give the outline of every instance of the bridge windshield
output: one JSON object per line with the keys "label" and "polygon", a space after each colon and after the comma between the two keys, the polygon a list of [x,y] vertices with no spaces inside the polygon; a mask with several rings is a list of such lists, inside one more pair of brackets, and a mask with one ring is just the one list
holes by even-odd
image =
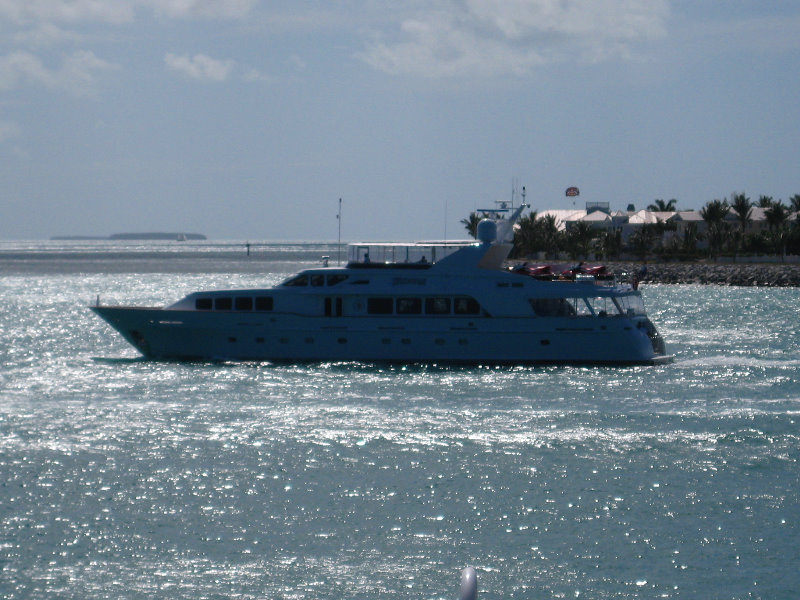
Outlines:
{"label": "bridge windshield", "polygon": [[642,297],[637,293],[632,293],[632,294],[616,297],[614,300],[619,307],[622,313],[628,315],[645,315],[645,309]]}

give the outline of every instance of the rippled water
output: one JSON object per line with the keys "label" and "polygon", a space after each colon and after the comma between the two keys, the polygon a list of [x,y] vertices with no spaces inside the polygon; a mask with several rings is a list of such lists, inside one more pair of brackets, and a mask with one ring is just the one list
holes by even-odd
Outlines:
{"label": "rippled water", "polygon": [[646,285],[643,292],[651,316],[678,360],[670,366],[621,368],[445,368],[434,366],[211,364],[146,362],[85,308],[100,293],[107,302],[165,304],[197,289],[272,284],[315,260],[324,246],[271,248],[243,262],[240,251],[182,246],[175,257],[151,256],[164,248],[117,246],[79,257],[73,245],[0,248],[0,598],[456,598],[460,569],[476,566],[482,598],[796,598],[800,587],[800,434],[800,326],[797,318],[800,290]]}

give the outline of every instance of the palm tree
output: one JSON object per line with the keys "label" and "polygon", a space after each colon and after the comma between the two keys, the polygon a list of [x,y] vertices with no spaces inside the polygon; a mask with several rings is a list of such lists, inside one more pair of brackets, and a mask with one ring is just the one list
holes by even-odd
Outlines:
{"label": "palm tree", "polygon": [[565,243],[568,251],[572,259],[587,258],[591,250],[592,243],[597,236],[597,231],[589,224],[583,221],[577,221],[570,229],[567,233]]}
{"label": "palm tree", "polygon": [[483,217],[475,212],[471,212],[468,218],[462,219],[460,222],[465,225],[465,229],[468,231],[469,235],[473,238],[477,238],[477,228],[479,224]]}
{"label": "palm tree", "polygon": [[785,260],[785,248],[788,231],[787,224],[789,220],[790,213],[786,206],[780,201],[779,201],[765,210],[765,216],[776,253],[781,255],[782,260]]}
{"label": "palm tree", "polygon": [[694,255],[697,250],[697,245],[699,238],[699,234],[697,225],[694,221],[688,224],[684,236],[682,247],[683,253]]}
{"label": "palm tree", "polygon": [[654,242],[658,235],[654,224],[643,224],[636,229],[630,236],[628,242],[631,249],[636,256],[642,261],[647,260],[648,253],[653,249]]}
{"label": "palm tree", "polygon": [[796,212],[796,220],[800,223],[800,194],[795,194],[789,199],[792,211]]}
{"label": "palm tree", "polygon": [[677,200],[675,199],[670,199],[667,203],[662,199],[656,199],[652,204],[648,205],[647,210],[654,212],[672,212],[676,210]]}
{"label": "palm tree", "polygon": [[727,237],[728,229],[727,224],[724,220],[729,211],[729,204],[725,201],[716,199],[707,203],[700,211],[700,215],[706,223],[708,230],[707,237],[712,258],[716,259]]}
{"label": "palm tree", "polygon": [[606,230],[600,237],[599,242],[600,249],[606,259],[614,259],[619,257],[622,247],[622,242],[621,229],[616,228]]}
{"label": "palm tree", "polygon": [[751,200],[743,193],[732,195],[731,208],[735,213],[740,226],[740,230],[737,242],[737,251],[740,250],[744,240],[747,224],[752,221],[753,206]]}
{"label": "palm tree", "polygon": [[539,218],[544,250],[546,256],[553,259],[557,258],[559,251],[563,244],[563,235],[559,228],[559,223],[557,218],[552,213]]}
{"label": "palm tree", "polygon": [[758,207],[763,208],[768,208],[773,205],[774,201],[772,196],[760,195],[758,202]]}
{"label": "palm tree", "polygon": [[527,256],[540,250],[542,245],[540,230],[536,211],[531,211],[530,213],[520,218],[517,222],[514,228],[514,256]]}

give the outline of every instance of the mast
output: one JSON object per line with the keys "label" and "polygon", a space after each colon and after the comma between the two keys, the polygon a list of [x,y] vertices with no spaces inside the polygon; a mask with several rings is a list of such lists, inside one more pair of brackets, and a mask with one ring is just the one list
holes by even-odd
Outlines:
{"label": "mast", "polygon": [[337,252],[337,266],[340,266],[341,262],[341,218],[342,204],[342,200],[343,199],[339,198],[338,205],[338,211],[337,215],[338,229]]}
{"label": "mast", "polygon": [[498,243],[509,243],[513,242],[513,227],[523,211],[530,206],[525,203],[525,188],[523,185],[522,194],[522,201],[519,207],[513,210],[513,211],[508,219],[500,219],[497,223],[497,239]]}

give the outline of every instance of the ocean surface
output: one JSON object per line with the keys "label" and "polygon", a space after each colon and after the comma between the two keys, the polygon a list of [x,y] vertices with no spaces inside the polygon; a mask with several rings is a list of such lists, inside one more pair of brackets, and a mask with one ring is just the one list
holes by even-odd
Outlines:
{"label": "ocean surface", "polygon": [[248,258],[243,242],[0,242],[0,599],[113,599],[455,599],[463,567],[477,568],[481,600],[575,598],[795,599],[800,591],[800,289],[646,285],[641,288],[650,315],[677,361],[661,367],[603,368],[556,367],[480,368],[354,364],[274,365],[258,363],[188,364],[145,361],[86,307],[96,302],[163,305],[198,289],[271,285],[328,254],[335,265],[338,247],[324,244],[254,244]]}

